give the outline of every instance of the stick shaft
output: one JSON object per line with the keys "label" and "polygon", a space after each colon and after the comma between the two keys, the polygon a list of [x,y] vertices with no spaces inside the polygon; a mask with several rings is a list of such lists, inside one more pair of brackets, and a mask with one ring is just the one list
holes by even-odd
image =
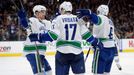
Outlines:
{"label": "stick shaft", "polygon": [[90,51],[91,48],[89,48],[84,61],[86,62],[87,59],[89,55]]}

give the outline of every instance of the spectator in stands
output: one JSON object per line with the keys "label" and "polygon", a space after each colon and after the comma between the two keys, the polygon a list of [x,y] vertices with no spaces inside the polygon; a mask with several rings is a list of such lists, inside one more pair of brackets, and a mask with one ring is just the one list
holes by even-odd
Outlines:
{"label": "spectator in stands", "polygon": [[17,31],[18,32],[16,24],[12,21],[7,27],[8,32],[9,36],[9,41],[17,41],[18,40],[18,36],[17,33],[18,35]]}
{"label": "spectator in stands", "polygon": [[[111,10],[110,12],[113,19],[116,29],[118,29],[117,33],[119,34],[120,38],[129,38],[124,36],[125,35],[129,35],[128,31],[124,30],[124,28],[128,27],[126,28],[129,30],[132,28],[129,26],[133,26],[134,24],[134,0],[111,0],[109,6]],[[21,0],[28,14],[28,16],[32,16],[33,15],[31,11],[33,9],[31,9],[34,5],[39,4],[45,5],[48,9],[47,12],[48,12],[46,17],[49,21],[51,19],[56,12],[57,8],[61,2],[65,1],[63,0]],[[17,13],[17,11],[16,7],[12,2],[12,0],[2,0],[4,1],[0,1],[1,5],[0,3],[0,20],[1,20],[3,24],[1,25],[6,25],[7,20],[8,22],[7,18],[8,14],[11,18],[14,18],[15,22],[19,22],[17,20],[17,16],[16,18],[15,13]],[[67,1],[71,1],[71,3],[72,3],[74,7],[73,9],[74,9],[73,13],[75,13],[75,10],[79,8],[79,9],[82,8],[88,8],[92,9],[92,11],[96,10],[96,7],[98,7],[98,5],[103,4],[107,4],[108,0],[65,0]],[[20,5],[19,0],[14,0],[17,6],[20,8]],[[8,37],[8,33],[6,32],[2,34],[6,34],[6,39],[3,40],[9,40]],[[19,36],[19,37],[17,38],[21,38],[20,37],[20,35],[24,34],[19,32],[19,33],[15,35]],[[10,31],[10,29],[4,29],[5,32],[7,30],[9,33]],[[16,24],[16,28],[18,28],[19,27],[17,23]],[[16,40],[20,40],[21,39],[16,39]],[[132,34],[130,37],[133,36]],[[12,40],[11,38],[10,40]]]}

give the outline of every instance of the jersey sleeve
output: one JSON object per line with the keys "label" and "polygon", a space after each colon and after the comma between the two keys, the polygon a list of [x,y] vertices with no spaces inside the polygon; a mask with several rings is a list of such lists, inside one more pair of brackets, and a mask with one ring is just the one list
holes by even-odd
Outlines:
{"label": "jersey sleeve", "polygon": [[87,41],[91,43],[94,39],[93,35],[91,33],[85,25],[80,25],[81,31],[80,29],[81,33],[82,39]]}
{"label": "jersey sleeve", "polygon": [[94,13],[92,13],[88,16],[90,16],[90,20],[96,25],[102,25],[104,21],[104,16],[102,15],[97,15]]}
{"label": "jersey sleeve", "polygon": [[59,25],[57,18],[53,20],[52,23],[50,30],[48,33],[53,40],[57,40],[57,39],[60,34],[59,27],[58,23]]}
{"label": "jersey sleeve", "polygon": [[103,15],[98,15],[98,21],[96,25],[100,25],[104,24],[104,22],[105,20]]}
{"label": "jersey sleeve", "polygon": [[31,17],[30,19],[29,17],[29,22],[30,28],[29,28],[32,32],[33,33],[38,33],[37,30],[38,28],[36,24],[37,24],[37,19],[33,17]]}

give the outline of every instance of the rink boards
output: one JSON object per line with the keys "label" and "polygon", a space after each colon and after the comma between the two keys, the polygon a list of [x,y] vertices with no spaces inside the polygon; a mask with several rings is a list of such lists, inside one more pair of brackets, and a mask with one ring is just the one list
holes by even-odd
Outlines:
{"label": "rink boards", "polygon": [[[23,56],[23,48],[24,44],[23,46],[24,41],[2,41],[4,42],[0,42],[0,56],[2,57],[6,56],[4,57],[9,56]],[[122,40],[119,40],[118,44],[119,46],[118,50],[120,51],[118,52],[134,52],[134,39],[121,39]],[[55,43],[55,42],[50,43],[52,42],[47,42],[47,44],[46,44],[48,48],[47,52],[44,54],[49,55],[54,55],[56,50]],[[90,44],[84,41],[82,42],[82,46],[84,53],[88,53],[87,52],[90,47]],[[92,49],[90,52],[92,53]]]}

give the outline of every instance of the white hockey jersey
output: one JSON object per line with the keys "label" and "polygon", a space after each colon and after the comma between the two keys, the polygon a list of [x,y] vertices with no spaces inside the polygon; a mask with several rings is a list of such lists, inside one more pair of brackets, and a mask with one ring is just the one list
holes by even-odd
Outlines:
{"label": "white hockey jersey", "polygon": [[[42,33],[47,30],[50,30],[51,24],[51,22],[44,19],[45,20],[41,20],[41,21],[34,17],[30,17],[32,18],[29,18],[29,22],[30,20],[29,24],[31,28],[31,30],[29,29],[27,29],[27,33],[30,34],[31,32],[28,31],[32,31],[32,33],[38,33]],[[36,44],[39,51],[41,55],[42,53],[44,56],[44,53],[47,47],[46,47],[45,43],[40,43],[37,41],[35,45],[35,42],[31,42],[28,36],[27,37],[27,38],[25,42],[24,43],[24,52],[27,54],[32,53],[36,53]]]}
{"label": "white hockey jersey", "polygon": [[99,25],[94,25],[93,28],[93,34],[95,37],[100,39],[104,45],[104,47],[108,48],[111,47],[115,47],[114,38],[114,33],[115,35],[114,30],[114,26],[112,21],[107,17],[102,15],[97,15],[100,17],[100,21]]}
{"label": "white hockey jersey", "polygon": [[61,15],[57,17],[57,18],[53,20],[52,25],[52,33],[57,34],[58,38],[56,45],[58,51],[65,54],[71,53],[76,54],[76,55],[81,53],[82,51],[81,43],[82,39],[86,39],[90,37],[91,35],[89,31],[88,30],[85,25],[80,25],[78,22],[79,19],[77,18],[78,17],[72,14],[63,14],[65,15]]}

